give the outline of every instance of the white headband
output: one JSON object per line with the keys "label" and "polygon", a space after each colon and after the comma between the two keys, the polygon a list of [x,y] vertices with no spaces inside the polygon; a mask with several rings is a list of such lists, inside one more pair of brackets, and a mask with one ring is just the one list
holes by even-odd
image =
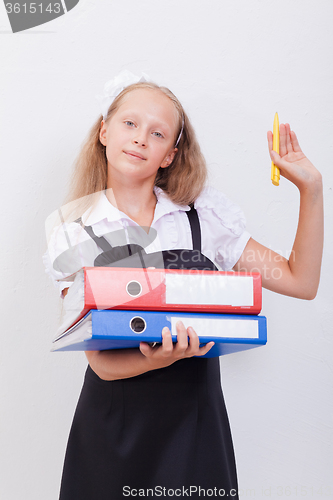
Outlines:
{"label": "white headband", "polygon": [[[127,87],[133,84],[143,82],[147,82],[151,81],[148,75],[142,72],[140,76],[135,75],[127,70],[123,70],[120,74],[115,77],[107,82],[104,86],[103,95],[96,95],[96,99],[98,100],[102,116],[105,121],[110,106],[115,98]],[[175,147],[177,147],[181,137],[183,131],[184,123],[184,117],[182,117],[182,125],[180,133],[176,142]]]}

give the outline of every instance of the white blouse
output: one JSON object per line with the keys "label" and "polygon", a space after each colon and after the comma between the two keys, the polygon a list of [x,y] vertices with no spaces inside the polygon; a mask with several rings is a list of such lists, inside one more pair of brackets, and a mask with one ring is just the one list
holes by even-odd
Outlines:
{"label": "white blouse", "polygon": [[[184,249],[193,249],[191,231],[186,211],[190,210],[190,206],[178,205],[172,202],[162,189],[154,187],[157,200],[153,221],[148,235],[139,225],[110,203],[104,192],[102,192],[93,210],[87,210],[82,217],[83,223],[87,226],[91,226],[96,236],[104,236],[112,246],[124,245],[128,243],[136,243],[144,247],[146,254],[163,250]],[[197,199],[194,205],[197,211],[200,223],[202,242],[202,253],[216,264],[218,268],[227,271],[231,270],[239,259],[250,237],[249,233],[245,229],[246,222],[243,212],[223,194],[212,187],[206,187]],[[69,286],[71,282],[58,281],[76,272],[83,266],[92,267],[96,258],[102,251],[90,237],[80,224],[73,222],[58,225],[53,230],[48,243],[48,248],[43,257],[44,265],[54,284],[61,291]]]}

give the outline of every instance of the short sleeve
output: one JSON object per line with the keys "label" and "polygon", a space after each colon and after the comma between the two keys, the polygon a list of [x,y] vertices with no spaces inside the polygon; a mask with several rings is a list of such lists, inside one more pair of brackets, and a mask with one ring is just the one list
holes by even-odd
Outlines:
{"label": "short sleeve", "polygon": [[195,207],[198,213],[202,232],[202,250],[205,255],[212,260],[224,271],[230,271],[240,258],[251,235],[246,230],[246,220],[242,210],[222,193],[210,186],[205,188],[198,198],[195,203]]}
{"label": "short sleeve", "polygon": [[63,223],[54,228],[49,239],[48,247],[42,258],[45,267],[45,271],[51,279],[54,285],[59,291],[61,295],[64,288],[68,288],[73,282],[61,281],[65,278],[77,272],[84,266],[92,266],[96,255],[96,246],[78,223]]}

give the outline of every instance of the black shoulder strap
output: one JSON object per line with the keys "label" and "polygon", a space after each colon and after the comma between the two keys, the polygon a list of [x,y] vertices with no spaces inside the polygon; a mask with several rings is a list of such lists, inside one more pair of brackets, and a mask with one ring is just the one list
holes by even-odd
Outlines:
{"label": "black shoulder strap", "polygon": [[85,226],[82,221],[81,217],[77,219],[73,222],[79,223],[88,234],[95,242],[104,252],[111,250],[113,248],[107,240],[103,236],[101,237],[96,236],[91,226]]}
{"label": "black shoulder strap", "polygon": [[195,209],[193,204],[190,205],[191,209],[190,211],[186,211],[186,213],[188,217],[191,229],[193,246],[193,250],[197,250],[201,253],[201,232],[200,223],[196,209]]}
{"label": "black shoulder strap", "polygon": [[[200,224],[197,212],[192,203],[190,210],[186,212],[190,225],[191,231],[192,236],[193,250],[197,250],[201,253],[201,231]],[[103,236],[101,237],[96,236],[91,226],[85,226],[83,223],[81,218],[79,218],[73,222],[79,223],[88,234],[103,251],[108,251],[113,248],[107,240]]]}

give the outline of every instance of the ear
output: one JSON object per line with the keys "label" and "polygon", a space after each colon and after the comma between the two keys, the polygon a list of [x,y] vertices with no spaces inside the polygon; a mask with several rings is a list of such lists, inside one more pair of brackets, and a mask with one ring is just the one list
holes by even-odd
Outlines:
{"label": "ear", "polygon": [[174,149],[170,151],[163,161],[161,165],[161,168],[167,168],[172,163],[175,156],[178,150],[179,149],[175,148]]}
{"label": "ear", "polygon": [[101,125],[99,136],[99,139],[102,145],[106,146],[107,145],[106,138],[106,127],[105,122],[106,121],[102,120]]}

